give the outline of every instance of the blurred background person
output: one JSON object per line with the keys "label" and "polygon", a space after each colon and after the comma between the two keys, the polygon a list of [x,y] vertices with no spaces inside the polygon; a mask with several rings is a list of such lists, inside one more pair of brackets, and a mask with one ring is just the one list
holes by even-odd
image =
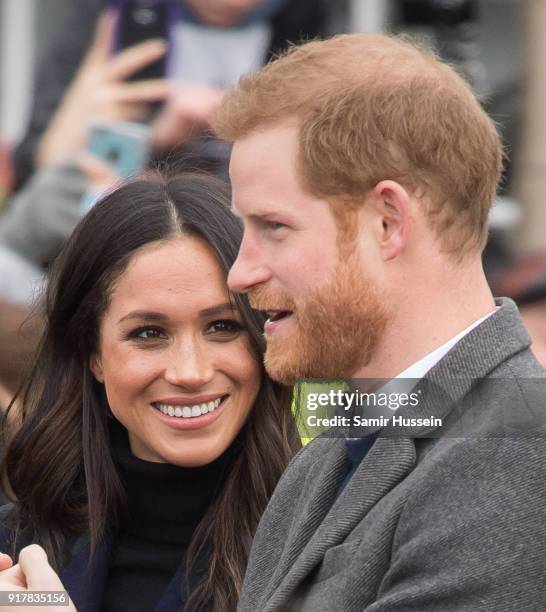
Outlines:
{"label": "blurred background person", "polygon": [[[152,135],[156,155],[164,154],[174,147],[186,144],[208,127],[208,117],[217,105],[223,91],[236,83],[241,74],[257,69],[275,53],[285,48],[291,42],[327,34],[328,4],[327,0],[179,0],[178,20],[170,24],[165,34],[171,47],[166,79],[128,84],[125,79],[167,51],[156,41],[136,54],[131,52],[124,61],[109,63],[114,44],[112,15],[100,24],[101,8],[126,6],[133,11],[146,10],[153,2],[108,2],[96,0],[79,0],[66,24],[51,41],[38,66],[31,114],[26,132],[13,154],[18,184],[24,183],[35,169],[64,160],[84,147],[90,123],[95,119],[140,120],[147,118],[150,102],[169,100],[158,119],[156,132]],[[93,45],[93,31],[98,23]]]}

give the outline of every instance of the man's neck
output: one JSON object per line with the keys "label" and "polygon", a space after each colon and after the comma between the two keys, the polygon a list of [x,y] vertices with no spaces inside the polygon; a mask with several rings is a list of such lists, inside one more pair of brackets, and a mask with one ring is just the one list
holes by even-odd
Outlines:
{"label": "man's neck", "polygon": [[[442,283],[442,290],[433,292],[415,291],[404,300],[403,307],[393,309],[392,315],[375,354],[370,363],[356,371],[353,378],[392,378],[448,341],[473,323],[494,310],[495,306],[493,297],[482,271],[479,275],[475,273],[446,283]],[[432,282],[431,287],[437,286]]]}

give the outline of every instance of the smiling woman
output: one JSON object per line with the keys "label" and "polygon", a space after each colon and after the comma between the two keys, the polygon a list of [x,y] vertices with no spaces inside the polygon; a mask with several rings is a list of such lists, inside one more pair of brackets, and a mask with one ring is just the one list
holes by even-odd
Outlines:
{"label": "smiling woman", "polygon": [[222,272],[210,248],[202,239],[183,236],[157,242],[145,246],[133,257],[111,294],[109,305],[101,324],[99,345],[91,360],[91,368],[96,379],[104,385],[110,409],[115,417],[128,430],[132,453],[143,460],[193,467],[209,464],[228,448],[246,421],[260,387],[260,365],[251,349],[245,324],[235,305],[231,303]]}
{"label": "smiling woman", "polygon": [[[272,382],[263,371],[263,316],[250,308],[244,296],[229,294],[225,280],[242,238],[242,228],[227,206],[227,194],[220,182],[188,174],[171,181],[136,181],[109,195],[82,220],[55,265],[47,295],[47,325],[33,371],[20,398],[22,421],[11,434],[2,468],[2,479],[14,502],[3,517],[0,547],[14,556],[27,543],[41,544],[78,610],[211,610],[225,612],[235,609],[254,530],[280,475],[299,445],[291,413],[289,390]],[[31,588],[32,576],[27,576],[15,586]],[[3,573],[2,588],[10,584],[12,574]]]}

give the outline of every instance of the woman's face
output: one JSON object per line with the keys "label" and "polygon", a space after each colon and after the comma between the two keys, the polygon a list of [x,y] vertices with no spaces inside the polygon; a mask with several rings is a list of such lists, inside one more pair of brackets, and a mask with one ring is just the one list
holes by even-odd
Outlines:
{"label": "woman's face", "polygon": [[109,405],[113,415],[127,428],[132,453],[140,459],[189,467],[204,465],[211,462],[226,450],[238,434],[248,416],[260,386],[260,367],[250,348],[249,333],[244,329],[241,315],[231,307],[228,290],[220,268],[208,246],[201,240],[189,237],[179,237],[149,244],[134,255],[125,271],[114,285],[109,305],[100,326],[99,352],[91,358],[91,368],[96,378],[105,385]]}

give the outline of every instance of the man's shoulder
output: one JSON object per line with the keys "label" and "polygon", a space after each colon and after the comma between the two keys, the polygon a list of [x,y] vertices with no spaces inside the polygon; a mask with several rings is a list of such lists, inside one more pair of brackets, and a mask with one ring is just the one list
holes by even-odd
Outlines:
{"label": "man's shoulder", "polygon": [[528,349],[509,358],[482,380],[477,381],[465,403],[469,406],[469,414],[473,416],[472,424],[475,429],[475,437],[490,437],[494,434],[498,437],[540,437],[546,440],[546,373]]}
{"label": "man's shoulder", "polygon": [[501,376],[509,376],[515,378],[521,378],[546,379],[546,371],[537,360],[530,348],[527,348],[509,357],[492,372],[489,377],[494,378]]}

